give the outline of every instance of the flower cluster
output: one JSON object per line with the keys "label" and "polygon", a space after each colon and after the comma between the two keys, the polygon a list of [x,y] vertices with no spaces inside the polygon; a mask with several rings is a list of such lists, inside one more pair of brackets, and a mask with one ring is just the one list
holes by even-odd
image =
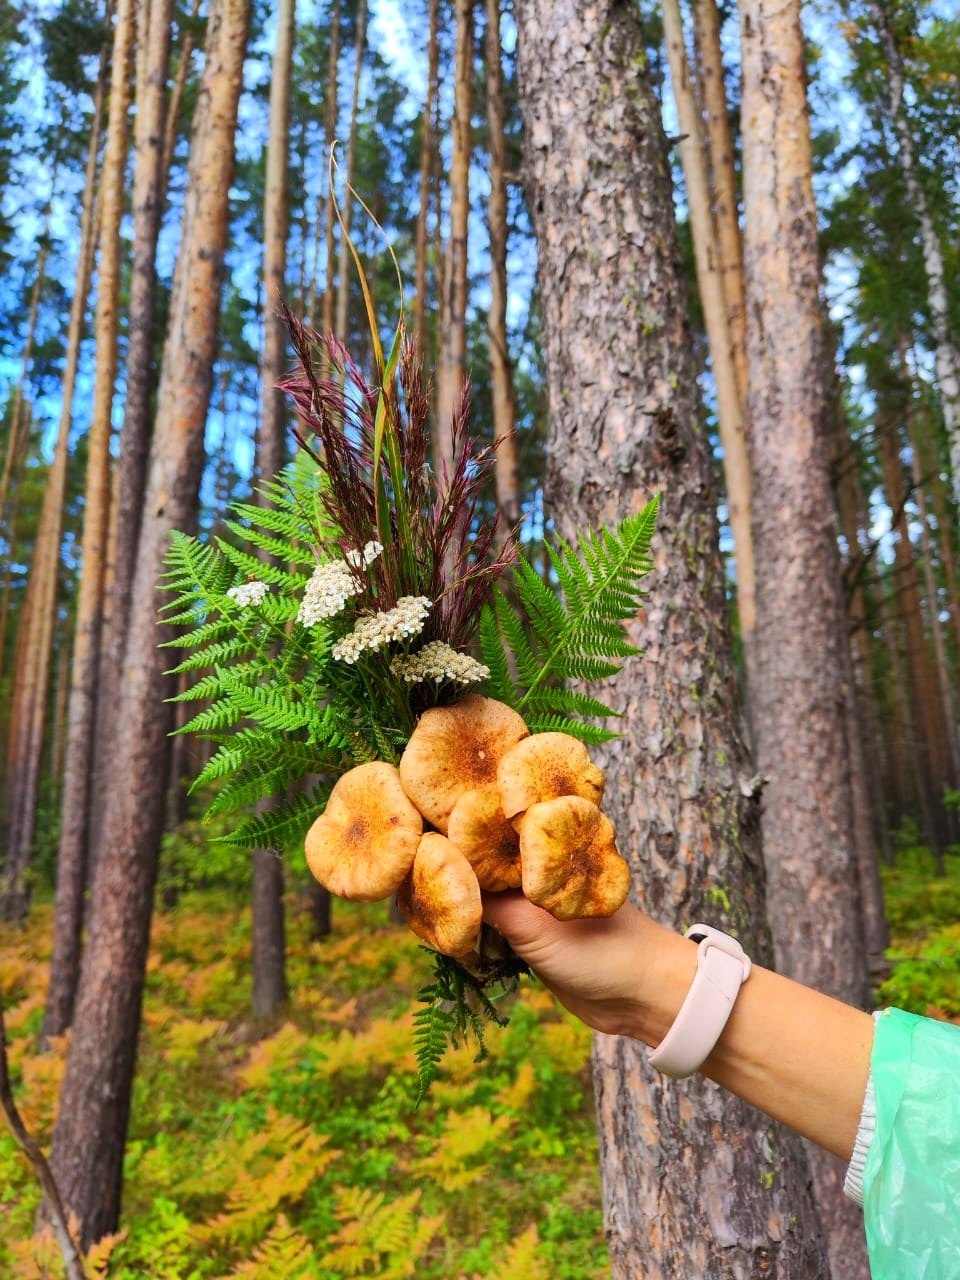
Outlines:
{"label": "flower cluster", "polygon": [[391,673],[408,685],[419,683],[429,680],[448,681],[464,686],[480,682],[490,677],[490,669],[468,655],[457,651],[443,641],[432,641],[414,654],[398,654],[390,664]]}
{"label": "flower cluster", "polygon": [[347,600],[358,594],[361,588],[345,561],[335,560],[317,564],[306,587],[297,617],[297,621],[308,627],[337,614],[344,608]]}
{"label": "flower cluster", "polygon": [[354,663],[362,652],[376,650],[394,641],[401,641],[419,634],[429,613],[431,601],[423,596],[404,596],[399,599],[396,606],[389,610],[360,618],[352,631],[333,646],[332,656],[349,664]]}
{"label": "flower cluster", "polygon": [[262,581],[252,580],[229,589],[226,594],[240,606],[259,605],[269,592],[270,588],[268,584]]}

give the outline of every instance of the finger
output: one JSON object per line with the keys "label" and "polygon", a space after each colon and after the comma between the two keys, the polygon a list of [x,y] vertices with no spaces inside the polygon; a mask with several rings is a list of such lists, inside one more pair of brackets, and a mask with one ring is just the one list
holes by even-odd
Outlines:
{"label": "finger", "polygon": [[550,914],[527,900],[520,891],[483,895],[483,920],[506,937],[510,943],[516,947],[528,946],[540,940],[557,924]]}

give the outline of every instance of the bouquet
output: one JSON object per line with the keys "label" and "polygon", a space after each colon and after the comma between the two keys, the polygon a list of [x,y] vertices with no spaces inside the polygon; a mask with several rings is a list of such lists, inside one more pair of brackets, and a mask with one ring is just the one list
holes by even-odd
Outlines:
{"label": "bouquet", "polygon": [[175,533],[169,556],[165,621],[189,629],[168,643],[188,653],[173,670],[194,680],[176,699],[205,703],[179,732],[206,734],[217,746],[192,789],[217,785],[206,814],[249,810],[224,840],[243,849],[303,850],[315,876],[334,894],[365,901],[396,896],[404,917],[432,955],[434,974],[421,992],[414,1030],[420,1098],[436,1076],[445,1046],[472,1031],[484,1056],[484,1021],[504,1022],[495,1002],[526,969],[500,938],[481,927],[482,893],[518,889],[560,918],[612,914],[628,895],[629,872],[602,811],[603,777],[587,747],[616,735],[603,724],[614,713],[582,685],[615,675],[624,659],[636,653],[622,625],[640,606],[658,500],[612,529],[584,532],[573,546],[556,537],[546,543],[550,572],[545,578],[518,549],[518,530],[499,531],[484,502],[497,445],[478,446],[469,435],[466,389],[453,423],[453,468],[435,476],[428,461],[428,395],[419,358],[400,325],[385,354],[368,304],[375,371],[368,382],[341,343],[286,316],[299,367],[283,384],[297,411],[298,458],[278,477],[261,484],[256,501],[236,503],[223,536],[207,541]]}

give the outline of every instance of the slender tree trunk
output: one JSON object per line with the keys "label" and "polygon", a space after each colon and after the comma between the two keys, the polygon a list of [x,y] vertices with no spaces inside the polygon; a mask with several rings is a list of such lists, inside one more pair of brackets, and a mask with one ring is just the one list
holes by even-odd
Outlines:
{"label": "slender tree trunk", "polygon": [[[332,333],[334,322],[334,276],[333,269],[335,238],[333,199],[334,194],[329,162],[336,133],[338,109],[338,73],[341,31],[340,0],[333,0],[331,12],[327,72],[324,129],[325,145],[324,164],[327,174],[325,187],[317,199],[316,230],[318,237],[321,224],[324,230],[325,253],[324,260],[325,283],[323,296],[322,327],[325,333]],[[307,309],[308,322],[312,328],[315,322],[318,266],[316,251],[314,257],[314,277],[311,283],[309,305]]]}
{"label": "slender tree trunk", "polygon": [[[550,415],[546,505],[561,535],[624,517],[658,489],[664,493],[648,599],[630,631],[646,657],[626,665],[614,688],[625,735],[603,751],[613,821],[633,867],[635,897],[659,919],[677,926],[700,917],[735,929],[757,958],[770,955],[765,932],[757,784],[741,739],[711,469],[696,385],[671,197],[666,144],[649,81],[641,23],[630,5],[522,0],[515,4],[528,185],[537,233]],[[642,1047],[629,1039],[599,1036],[594,1058],[607,1234],[615,1280],[718,1279],[729,1276],[826,1277],[826,1259],[798,1140],[700,1077],[676,1084],[651,1070]]]}
{"label": "slender tree trunk", "polygon": [[[848,658],[839,555],[830,482],[820,271],[799,0],[745,0],[740,10],[750,442],[754,492],[764,498],[752,508],[757,600],[755,643],[747,653],[749,696],[757,765],[765,778],[763,829],[770,913],[779,970],[856,1006],[868,1000],[847,710]],[[842,1170],[835,1156],[810,1148],[817,1198],[828,1236],[833,1275],[849,1280],[869,1275],[860,1213],[842,1194]]]}
{"label": "slender tree trunk", "polygon": [[693,29],[710,172],[713,214],[715,223],[719,266],[726,305],[732,355],[742,410],[745,415],[748,399],[748,375],[746,353],[746,310],[742,242],[738,213],[737,183],[720,36],[720,19],[716,0],[695,0],[693,7]]}
{"label": "slender tree trunk", "polygon": [[[437,99],[439,66],[438,22],[439,0],[428,0],[428,43],[427,58],[428,64],[426,100],[424,105],[419,174],[419,199],[415,238],[415,294],[413,336],[417,351],[425,358],[426,354],[427,271],[428,216],[435,147],[433,116]],[[499,34],[499,15],[497,29]]]}
{"label": "slender tree trunk", "polygon": [[433,443],[433,462],[436,475],[451,474],[454,463],[452,431],[452,420],[459,406],[466,373],[466,315],[468,288],[469,169],[472,151],[472,98],[474,27],[473,0],[455,0],[456,37],[452,153],[449,182],[450,200],[449,229],[443,283],[445,298],[442,308],[442,325],[437,382],[437,412]]}
{"label": "slender tree trunk", "polygon": [[[190,26],[183,29],[176,70],[165,116],[164,134],[160,169],[161,183],[158,199],[161,214],[166,205],[167,191],[177,137],[178,124],[194,47],[194,39]],[[198,17],[201,0],[192,0],[190,19],[192,24]]]}
{"label": "slender tree trunk", "polygon": [[[359,109],[359,99],[365,48],[367,8],[366,0],[359,0],[356,18],[356,36],[354,54],[354,77],[346,161],[346,183],[341,214],[344,229],[350,230],[353,199],[350,187],[355,177],[356,144]],[[334,331],[341,341],[348,342],[349,280],[349,251],[345,231],[341,227],[337,272],[336,312]]]}
{"label": "slender tree trunk", "polygon": [[[47,239],[45,235],[39,249],[28,311],[27,329],[19,376],[14,390],[8,443],[0,483],[0,529],[4,523],[12,475],[27,446],[29,414],[25,410],[25,393],[27,376],[32,362],[40,297],[46,278],[46,262],[48,255]],[[48,230],[50,210],[48,206],[45,223]]]}
{"label": "slender tree trunk", "polygon": [[699,110],[691,84],[679,0],[664,0],[661,11],[682,138],[679,148],[686,186],[695,258],[696,275],[709,344],[717,397],[718,423],[722,446],[730,526],[734,541],[738,614],[745,651],[752,643],[756,620],[754,577],[755,573],[751,531],[752,488],[742,401],[734,358],[734,348],[723,276],[723,260],[711,211],[710,186]]}
{"label": "slender tree trunk", "polygon": [[[941,853],[949,839],[947,816],[942,801],[943,790],[951,781],[946,735],[942,712],[943,703],[936,670],[931,661],[923,616],[919,575],[904,505],[908,482],[900,450],[899,430],[892,418],[880,430],[880,456],[888,502],[892,510],[899,513],[893,523],[895,564],[906,645],[908,685],[912,693],[914,721],[919,730],[920,765],[927,802],[924,807],[932,816],[932,828],[928,833],[937,853]],[[897,420],[900,416],[901,404],[893,409]]]}
{"label": "slender tree trunk", "polygon": [[519,524],[521,509],[520,473],[515,429],[516,413],[512,363],[509,354],[506,318],[507,304],[507,202],[505,118],[499,0],[486,0],[487,119],[490,160],[490,195],[488,205],[488,223],[490,243],[490,301],[487,324],[492,385],[493,435],[498,442],[495,467],[495,482],[501,541]]}
{"label": "slender tree trunk", "polygon": [[[150,437],[155,335],[156,249],[163,212],[162,193],[165,185],[162,164],[173,0],[142,0],[138,12],[138,71],[135,137],[136,158],[133,183],[134,242],[127,331],[126,396],[120,441],[110,607],[111,623],[104,639],[100,681],[101,704],[99,758],[107,756],[114,732],[119,671],[127,628],[139,525],[142,511]],[[101,812],[107,778],[98,779]]]}
{"label": "slender tree trunk", "polygon": [[912,135],[904,104],[905,76],[902,58],[896,42],[885,4],[879,0],[868,0],[868,9],[886,55],[889,98],[889,116],[899,144],[899,158],[913,212],[919,225],[932,333],[934,338],[938,393],[948,441],[954,501],[960,508],[960,356],[950,330],[949,304],[943,251],[916,168]]}
{"label": "slender tree trunk", "polygon": [[159,840],[163,824],[170,707],[163,701],[170,691],[165,673],[171,654],[157,647],[171,632],[156,621],[161,598],[157,588],[173,528],[188,528],[194,523],[216,346],[237,114],[249,20],[247,0],[221,0],[213,5],[207,24],[207,51],[195,115],[181,241],[173,282],[170,322],[162,369],[120,695],[114,758],[118,776],[137,779],[137,786],[117,786],[111,793],[92,900],[90,926],[53,1143],[53,1167],[67,1207],[77,1214],[84,1245],[116,1228]]}
{"label": "slender tree trunk", "polygon": [[[277,36],[271,78],[269,137],[266,164],[264,270],[264,334],[261,367],[261,412],[257,439],[256,472],[261,481],[273,478],[287,460],[284,395],[276,386],[285,371],[286,353],[285,330],[277,309],[283,297],[286,267],[287,195],[290,105],[295,9],[295,0],[279,0]],[[283,867],[279,849],[261,849],[253,854],[253,1014],[268,1019],[286,1000],[288,995],[285,971],[285,940],[283,894]]]}
{"label": "slender tree trunk", "polygon": [[[110,469],[109,446],[116,363],[120,272],[120,225],[123,213],[127,147],[127,110],[129,102],[129,69],[134,37],[134,6],[131,0],[121,0],[117,11],[111,65],[111,87],[106,149],[97,189],[100,260],[96,327],[97,366],[85,488],[81,576],[74,633],[58,869],[54,950],[43,1037],[61,1034],[69,1024],[78,970],[87,852],[95,725],[104,562],[109,528]],[[64,469],[83,315],[90,270],[81,248],[81,262],[71,316],[70,355],[65,373],[58,453],[62,448]],[[95,153],[93,147],[88,155],[88,184]],[[93,256],[92,228],[89,252]]]}

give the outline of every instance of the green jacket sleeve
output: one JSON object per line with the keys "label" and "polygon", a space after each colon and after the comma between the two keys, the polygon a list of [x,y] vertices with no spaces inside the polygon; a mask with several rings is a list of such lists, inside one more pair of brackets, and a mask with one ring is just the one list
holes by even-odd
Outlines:
{"label": "green jacket sleeve", "polygon": [[871,1072],[876,1104],[876,1127],[866,1160],[863,1178],[865,1227],[873,1280],[960,1280],[960,1028],[891,1008],[878,1017],[871,1061]]}

